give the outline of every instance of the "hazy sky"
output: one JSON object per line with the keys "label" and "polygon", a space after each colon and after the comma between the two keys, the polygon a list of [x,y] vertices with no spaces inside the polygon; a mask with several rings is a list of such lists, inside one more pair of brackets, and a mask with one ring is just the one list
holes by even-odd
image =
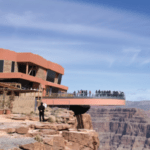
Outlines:
{"label": "hazy sky", "polygon": [[113,90],[124,91],[127,100],[150,100],[150,37],[150,0],[70,0],[7,0],[0,0],[0,47],[18,52],[31,52],[40,55],[46,59],[59,64],[65,68],[65,74],[62,80],[62,84],[68,86],[69,88],[68,92],[72,92],[75,90],[90,90],[93,92],[98,89],[103,90]]}

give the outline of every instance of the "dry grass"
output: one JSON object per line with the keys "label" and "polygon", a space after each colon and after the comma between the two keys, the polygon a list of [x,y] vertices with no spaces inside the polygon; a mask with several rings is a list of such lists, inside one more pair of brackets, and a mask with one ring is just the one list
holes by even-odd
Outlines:
{"label": "dry grass", "polygon": [[34,139],[39,142],[42,142],[43,140],[41,136],[40,135],[36,135]]}

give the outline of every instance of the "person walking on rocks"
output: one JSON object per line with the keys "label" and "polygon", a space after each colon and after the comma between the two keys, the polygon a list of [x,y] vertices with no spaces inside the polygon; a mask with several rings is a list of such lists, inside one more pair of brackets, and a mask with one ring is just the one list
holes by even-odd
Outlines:
{"label": "person walking on rocks", "polygon": [[38,107],[39,113],[39,119],[41,123],[41,116],[42,118],[44,123],[44,113],[45,107],[43,106],[43,102],[40,103],[42,104]]}

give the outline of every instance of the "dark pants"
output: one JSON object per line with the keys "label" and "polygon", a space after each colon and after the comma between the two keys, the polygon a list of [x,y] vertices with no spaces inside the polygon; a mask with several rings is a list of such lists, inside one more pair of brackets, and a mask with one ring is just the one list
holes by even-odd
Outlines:
{"label": "dark pants", "polygon": [[41,123],[41,116],[44,123],[44,112],[39,112],[39,119]]}

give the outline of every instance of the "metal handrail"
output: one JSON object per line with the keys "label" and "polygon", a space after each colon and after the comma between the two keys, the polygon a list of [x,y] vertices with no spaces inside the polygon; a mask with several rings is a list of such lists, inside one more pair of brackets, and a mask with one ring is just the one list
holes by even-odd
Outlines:
{"label": "metal handrail", "polygon": [[92,94],[88,95],[90,94],[84,95],[86,94],[80,94],[66,93],[52,93],[49,95],[43,96],[46,98],[104,98],[104,99],[108,98],[111,99],[109,98],[114,99],[124,99],[125,101],[125,95],[120,95],[106,94]]}

